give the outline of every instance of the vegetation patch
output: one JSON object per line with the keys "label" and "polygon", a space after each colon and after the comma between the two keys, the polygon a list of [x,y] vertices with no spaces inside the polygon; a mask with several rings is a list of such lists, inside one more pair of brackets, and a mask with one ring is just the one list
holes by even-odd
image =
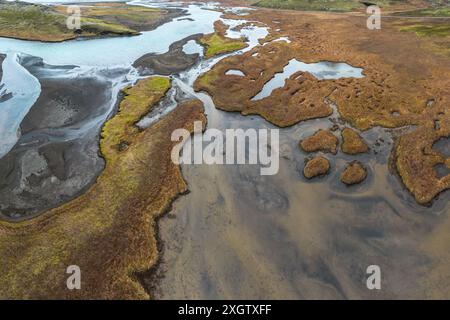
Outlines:
{"label": "vegetation patch", "polygon": [[[281,127],[287,127],[304,120],[329,116],[334,110],[324,101],[323,97],[329,95],[332,90],[332,82],[326,81],[319,81],[309,73],[296,73],[286,80],[284,87],[275,89],[269,97],[255,101],[251,99],[260,92],[266,83],[272,79],[274,75],[281,72],[291,59],[296,58],[295,47],[283,41],[277,41],[254,49],[241,55],[235,55],[222,60],[209,71],[198,79],[193,87],[198,91],[204,90],[208,92],[212,97],[217,108],[228,111],[238,111],[245,115],[257,114],[274,124]],[[226,75],[227,71],[233,69],[241,70],[245,76],[239,77]]]}
{"label": "vegetation patch", "polygon": [[439,8],[430,8],[418,10],[414,10],[405,12],[401,12],[395,14],[397,15],[402,16],[416,16],[414,17],[420,16],[441,17],[450,17],[450,7],[441,7]]}
{"label": "vegetation patch", "polygon": [[[179,15],[181,11],[159,9],[133,5],[129,5],[122,3],[97,3],[93,5],[80,7],[81,11],[81,16],[93,19],[101,20],[109,24],[118,25],[128,28],[135,31],[146,31],[152,29],[166,20],[172,17]],[[67,11],[67,6],[56,6],[55,9],[64,15]]]}
{"label": "vegetation patch", "polygon": [[271,8],[289,9],[298,10],[323,11],[330,11],[343,12],[352,11],[361,8],[365,5],[357,1],[339,0],[321,0],[317,1],[303,0],[262,0],[257,3],[256,6]]}
{"label": "vegetation patch", "polygon": [[205,47],[205,57],[208,58],[218,55],[235,51],[242,49],[248,46],[244,39],[236,39],[226,38],[225,34],[227,27],[223,22],[219,20],[214,23],[215,33],[210,34],[206,35],[199,39],[200,44]]}
{"label": "vegetation patch", "polygon": [[327,130],[320,130],[308,137],[301,141],[300,142],[300,148],[306,152],[315,152],[319,151],[328,152],[335,154],[337,153],[338,139],[331,131]]}
{"label": "vegetation patch", "polygon": [[125,147],[130,145],[139,131],[135,125],[144,115],[148,113],[151,107],[165,95],[171,86],[169,78],[163,77],[152,77],[139,81],[136,85],[128,87],[122,90],[123,98],[119,106],[118,114],[104,125],[102,132],[101,152],[108,162],[116,159],[117,155],[117,151],[123,150]]}
{"label": "vegetation patch", "polygon": [[[368,5],[377,5],[386,10],[411,10],[417,7],[418,4],[416,0],[373,0],[369,1],[351,0],[262,0],[254,4],[257,6],[261,7],[311,11],[323,11],[340,12],[363,11]],[[444,4],[444,1],[434,1],[432,3],[424,1],[418,5],[425,6]],[[407,11],[411,13],[415,11]]]}
{"label": "vegetation patch", "polygon": [[422,37],[446,37],[450,36],[450,24],[439,24],[427,25],[421,24],[417,24],[415,25],[405,26],[400,28],[401,31],[409,32],[413,32]]}
{"label": "vegetation patch", "polygon": [[329,171],[330,169],[330,165],[329,160],[321,156],[317,156],[307,161],[304,168],[303,173],[306,179],[311,179],[315,177],[326,175]]}
{"label": "vegetation patch", "polygon": [[[136,132],[133,125],[144,112],[150,111],[167,88],[167,79],[158,77],[141,80],[135,89],[127,89],[128,96],[121,104],[118,120],[114,117],[106,123],[101,145],[106,157],[106,166],[96,183],[83,195],[34,219],[17,223],[0,222],[0,270],[0,299],[148,299],[148,295],[137,280],[136,273],[148,270],[156,261],[158,252],[154,230],[156,218],[167,210],[173,200],[188,189],[179,169],[171,160],[171,151],[176,142],[171,142],[171,134],[175,129],[184,128],[192,133],[194,121],[206,122],[201,101],[195,100],[180,104],[176,109],[144,131]],[[67,267],[75,264],[81,268],[81,290],[67,290]],[[129,144],[127,148],[119,149],[116,144],[123,137]]]}
{"label": "vegetation patch", "polygon": [[84,37],[137,35],[142,30],[147,30],[153,28],[175,13],[166,11],[136,6],[106,4],[89,7],[82,7],[81,12],[81,29],[77,30],[72,30],[68,28],[66,22],[69,15],[67,12],[67,6],[49,6],[19,2],[8,2],[0,0],[0,36],[28,40],[55,42],[73,39],[80,37]]}
{"label": "vegetation patch", "polygon": [[365,180],[367,176],[367,172],[363,165],[359,162],[358,161],[354,161],[350,163],[349,163],[342,173],[341,176],[341,180],[344,184],[349,185],[359,184],[360,183]]}
{"label": "vegetation patch", "polygon": [[423,204],[428,204],[440,193],[450,188],[450,173],[442,177],[437,174],[436,167],[439,165],[448,165],[450,160],[446,158],[443,154],[433,149],[433,144],[440,139],[450,137],[450,117],[447,110],[441,118],[439,129],[436,128],[432,121],[401,137],[398,142],[395,151],[396,159],[395,163],[399,174],[408,190],[413,194],[417,202]]}

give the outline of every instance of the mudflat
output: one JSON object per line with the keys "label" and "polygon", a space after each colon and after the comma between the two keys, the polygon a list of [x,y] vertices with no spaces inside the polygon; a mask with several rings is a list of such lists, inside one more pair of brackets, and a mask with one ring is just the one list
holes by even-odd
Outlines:
{"label": "mudflat", "polygon": [[[41,82],[41,93],[38,99],[22,122],[20,128],[21,136],[18,142],[8,154],[0,159],[0,187],[1,217],[8,219],[26,219],[68,201],[84,192],[94,181],[104,167],[103,159],[99,155],[98,141],[101,123],[95,124],[107,111],[112,100],[111,83],[91,76],[72,78],[51,76],[56,73],[60,74],[75,68],[71,66],[54,67],[44,64],[40,58],[26,57],[23,62],[29,72]],[[91,128],[83,130],[91,121],[95,125]],[[79,136],[72,136],[77,130]]]}

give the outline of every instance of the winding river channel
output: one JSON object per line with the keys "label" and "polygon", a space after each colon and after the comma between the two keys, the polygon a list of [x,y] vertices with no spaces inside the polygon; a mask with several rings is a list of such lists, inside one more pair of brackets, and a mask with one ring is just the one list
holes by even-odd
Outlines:
{"label": "winding river channel", "polygon": [[[159,236],[162,248],[161,260],[153,273],[142,280],[155,298],[166,299],[267,298],[374,298],[421,297],[423,293],[415,290],[421,271],[430,261],[419,249],[422,235],[435,225],[440,214],[449,211],[449,196],[446,192],[429,207],[418,206],[394,174],[389,173],[388,163],[396,132],[375,128],[361,134],[372,148],[370,153],[357,157],[368,169],[368,179],[360,185],[349,188],[340,183],[339,174],[348,162],[355,159],[340,152],[331,159],[331,174],[311,182],[301,176],[306,155],[298,147],[299,140],[321,129],[326,129],[334,125],[345,127],[336,111],[330,118],[308,121],[280,130],[280,172],[273,176],[261,176],[258,165],[182,165],[182,171],[191,192],[176,199],[171,212],[159,219]],[[11,99],[0,103],[0,159],[5,162],[14,152],[22,164],[30,160],[37,167],[42,159],[34,152],[22,150],[30,144],[44,146],[49,143],[79,145],[78,152],[94,155],[78,165],[74,164],[70,190],[61,188],[55,181],[62,184],[63,177],[48,177],[49,198],[57,198],[52,207],[76,196],[92,183],[102,170],[102,159],[97,155],[99,134],[102,125],[114,112],[120,89],[133,83],[141,77],[132,65],[135,60],[147,53],[165,53],[172,43],[196,34],[214,32],[214,21],[221,20],[230,27],[228,37],[246,36],[249,46],[233,55],[253,49],[271,30],[260,26],[252,26],[233,31],[234,27],[246,22],[244,14],[241,20],[226,20],[211,6],[198,4],[182,6],[190,19],[177,18],[139,36],[46,43],[0,38],[0,52],[7,54],[3,67],[2,83],[6,91],[13,94]],[[96,79],[102,89],[102,97],[77,121],[53,128],[39,127],[26,130],[25,122],[41,92],[55,79]],[[187,97],[196,97],[204,103],[209,127],[220,129],[276,128],[258,116],[243,116],[217,110],[208,94],[195,92],[192,85],[197,78],[227,55],[209,59],[202,57],[198,63],[188,70],[172,75],[173,87],[161,105],[141,121],[142,128],[151,125]],[[335,78],[362,75],[361,70],[345,64],[320,63],[312,66],[296,60],[286,68],[303,68],[320,78]],[[370,291],[365,287],[366,267],[375,264],[385,270],[383,291]],[[38,211],[24,217],[28,205],[17,200],[10,208],[3,215],[9,219],[31,218]],[[275,77],[278,83],[268,84],[260,94],[269,95],[289,74],[280,74]],[[156,7],[182,7],[174,4],[134,1],[130,4]],[[187,53],[201,53],[201,48],[192,41],[183,47]],[[77,177],[87,169],[82,180]],[[41,204],[38,199],[29,206]]]}

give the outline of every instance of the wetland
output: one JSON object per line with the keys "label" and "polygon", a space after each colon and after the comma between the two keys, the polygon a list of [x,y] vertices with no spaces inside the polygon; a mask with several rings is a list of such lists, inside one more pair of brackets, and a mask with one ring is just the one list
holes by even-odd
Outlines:
{"label": "wetland", "polygon": [[[0,32],[0,210],[0,298],[51,299],[359,299],[450,298],[449,262],[450,188],[448,141],[450,133],[450,55],[444,50],[450,42],[446,34],[424,36],[411,26],[437,23],[429,17],[388,18],[377,33],[365,28],[365,15],[339,13],[265,9],[280,6],[266,0],[251,9],[213,3],[159,3],[141,0],[128,2],[96,4],[83,6],[88,22],[108,27],[108,31],[69,34],[65,28],[48,30],[47,18],[58,22],[64,17],[64,3],[50,6],[0,2],[10,10],[31,10],[36,32],[26,34],[19,23]],[[175,164],[171,159],[173,130],[180,129],[193,134],[195,122],[204,130],[279,130],[279,171],[273,175],[262,175],[260,164]],[[66,266],[76,263],[83,271],[83,290],[70,291],[65,288]],[[366,266],[379,264],[383,275],[383,290],[366,290]],[[342,11],[359,10],[354,4]]]}

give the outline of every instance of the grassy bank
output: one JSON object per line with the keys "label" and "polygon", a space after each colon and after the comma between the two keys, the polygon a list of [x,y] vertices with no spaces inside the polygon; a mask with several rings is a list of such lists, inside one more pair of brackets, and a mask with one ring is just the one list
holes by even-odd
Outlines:
{"label": "grassy bank", "polygon": [[133,125],[148,112],[148,108],[153,105],[162,98],[170,87],[170,82],[169,78],[163,77],[153,77],[144,81],[140,81],[134,86],[129,87],[122,90],[124,97],[119,107],[119,113],[112,119],[105,124],[102,133],[101,151],[106,160],[113,163],[117,158],[118,152],[128,148],[131,143],[140,131]]}
{"label": "grassy bank", "polygon": [[[410,126],[418,126],[414,134],[399,141],[397,167],[403,182],[419,203],[424,204],[430,202],[441,192],[449,188],[449,177],[440,180],[434,173],[434,166],[447,160],[431,155],[431,148],[435,140],[448,136],[448,100],[446,94],[449,87],[449,70],[448,55],[442,54],[448,46],[448,27],[437,19],[421,27],[414,19],[401,19],[384,23],[384,37],[371,36],[372,31],[362,27],[355,33],[355,25],[361,18],[355,15],[346,17],[324,13],[310,14],[276,11],[257,10],[248,15],[248,19],[265,22],[273,30],[282,28],[280,35],[289,37],[291,44],[280,41],[265,44],[241,55],[237,55],[221,60],[195,82],[195,91],[207,91],[218,109],[229,111],[237,111],[244,115],[259,115],[276,126],[287,127],[311,119],[326,117],[332,114],[333,110],[327,100],[336,103],[340,118],[362,131],[375,127],[396,128]],[[309,63],[321,61],[343,61],[364,69],[364,77],[332,80],[320,80],[308,73],[299,72],[286,79],[283,87],[275,89],[269,96],[257,101],[252,99],[275,74],[282,72],[285,66],[294,58]],[[367,146],[353,137],[343,134],[345,140],[354,140],[355,145],[346,146],[345,151],[352,154],[367,151]],[[227,70],[241,70],[244,76],[227,75]],[[396,32],[401,28],[409,32]],[[367,40],[371,38],[371,45],[367,46]],[[437,102],[429,106],[430,99]],[[413,32],[418,32],[422,36],[416,36]],[[435,126],[442,128],[436,131]]]}
{"label": "grassy bank", "polygon": [[9,3],[11,2],[0,1],[0,36],[21,39],[55,42],[73,39],[79,37],[117,36],[128,35],[137,35],[142,30],[150,29],[164,20],[167,12],[159,10],[125,5],[103,4],[81,9],[81,29],[77,30],[72,30],[67,27],[66,21],[69,16],[66,6],[48,6],[18,2]]}

